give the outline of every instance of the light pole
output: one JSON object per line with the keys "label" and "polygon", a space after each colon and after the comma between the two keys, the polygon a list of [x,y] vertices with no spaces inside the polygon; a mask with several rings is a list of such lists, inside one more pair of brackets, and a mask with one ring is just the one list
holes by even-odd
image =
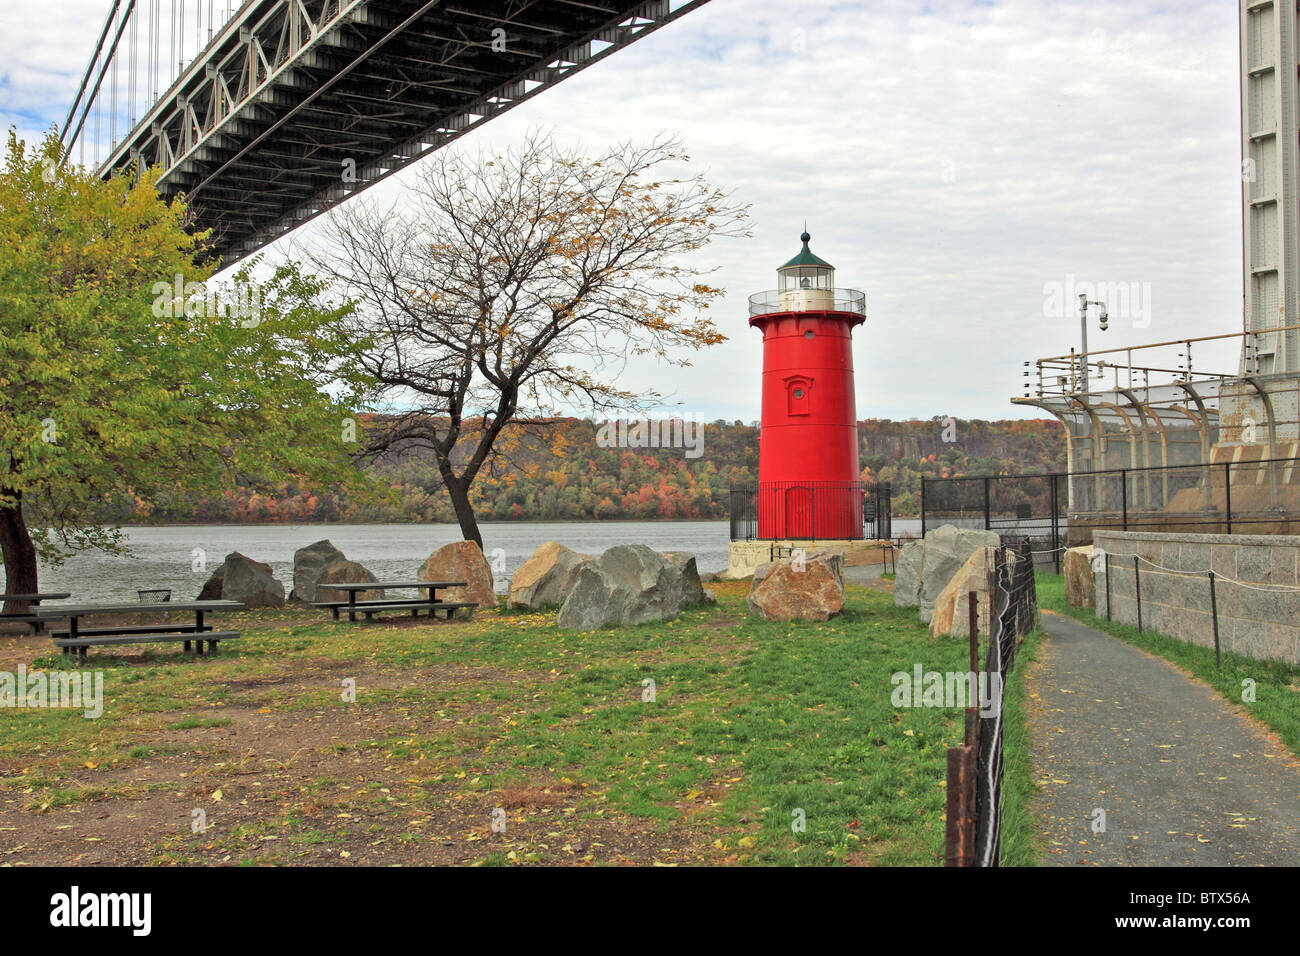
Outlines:
{"label": "light pole", "polygon": [[1089,305],[1097,306],[1100,311],[1099,316],[1100,330],[1104,332],[1108,329],[1108,312],[1106,306],[1103,302],[1095,300],[1088,300],[1085,293],[1079,293],[1080,306],[1081,340],[1080,367],[1082,384],[1081,392],[1086,395],[1090,393],[1088,357],[1087,322],[1087,310]]}

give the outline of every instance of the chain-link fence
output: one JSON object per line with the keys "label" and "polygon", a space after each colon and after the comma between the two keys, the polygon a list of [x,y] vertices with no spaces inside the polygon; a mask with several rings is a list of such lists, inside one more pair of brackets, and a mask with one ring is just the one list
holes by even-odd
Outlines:
{"label": "chain-link fence", "polygon": [[1300,523],[1300,457],[1250,461],[1056,474],[979,476],[922,480],[921,509],[922,533],[943,524],[980,528],[1028,537],[1039,565],[1049,564],[1059,574],[1063,549],[1091,543],[1094,530],[1182,531],[1200,533],[1298,534]]}

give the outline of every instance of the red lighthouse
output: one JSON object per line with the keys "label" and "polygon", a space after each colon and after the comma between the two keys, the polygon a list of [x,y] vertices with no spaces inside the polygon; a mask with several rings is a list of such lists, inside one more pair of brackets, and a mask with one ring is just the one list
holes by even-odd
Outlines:
{"label": "red lighthouse", "polygon": [[760,540],[853,540],[863,535],[863,491],[859,473],[855,391],[851,336],[853,328],[865,321],[865,295],[859,291],[834,288],[834,268],[810,251],[808,232],[803,232],[801,252],[778,269],[779,289],[750,296],[750,324],[763,332],[763,365],[757,529]]}

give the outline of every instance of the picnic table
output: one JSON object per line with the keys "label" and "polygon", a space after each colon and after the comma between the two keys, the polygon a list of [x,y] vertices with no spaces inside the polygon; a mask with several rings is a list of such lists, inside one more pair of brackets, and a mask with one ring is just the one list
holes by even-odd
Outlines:
{"label": "picnic table", "polygon": [[[211,654],[216,654],[218,641],[238,639],[241,635],[236,631],[217,631],[203,620],[207,612],[246,610],[246,605],[241,602],[225,600],[203,600],[205,601],[51,606],[37,609],[36,614],[42,620],[68,619],[68,628],[51,631],[53,642],[65,655],[76,652],[80,662],[85,661],[88,647],[171,641],[181,641],[188,652],[193,641],[197,655],[203,655],[205,642]],[[141,624],[104,627],[81,627],[81,618],[113,614],[160,613],[193,610],[195,617],[193,625],[172,621],[162,624]]]}
{"label": "picnic table", "polygon": [[[48,593],[31,593],[27,594],[19,593],[0,595],[0,606],[10,601],[25,602],[31,605],[39,605],[42,600],[62,600],[71,597],[70,593],[64,592],[50,592]],[[31,626],[33,634],[39,633],[43,626],[43,621],[35,614],[36,606],[25,612],[5,612],[0,609],[0,622],[7,621],[25,622]]]}
{"label": "picnic table", "polygon": [[[331,589],[347,592],[347,601],[314,601],[312,606],[330,609],[335,620],[340,620],[340,611],[346,610],[350,621],[355,622],[357,613],[364,613],[368,621],[376,613],[395,610],[410,610],[413,617],[418,617],[421,610],[428,610],[430,618],[434,618],[439,610],[446,610],[448,621],[457,608],[476,607],[478,602],[446,602],[437,600],[437,590],[452,587],[466,587],[465,581],[444,581],[409,580],[381,582],[357,582],[318,584],[317,590]],[[427,598],[372,599],[360,601],[356,598],[359,592],[382,589],[409,589],[428,590]]]}

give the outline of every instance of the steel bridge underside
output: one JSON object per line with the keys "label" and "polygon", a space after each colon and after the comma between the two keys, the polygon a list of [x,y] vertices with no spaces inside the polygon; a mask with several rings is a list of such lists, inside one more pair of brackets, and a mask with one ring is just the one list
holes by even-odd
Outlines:
{"label": "steel bridge underside", "polygon": [[149,110],[98,171],[106,176],[129,167],[161,166],[160,190],[167,196],[186,194],[197,218],[196,229],[212,229],[211,249],[227,266],[495,116],[707,2],[575,0],[253,0],[242,7]]}

